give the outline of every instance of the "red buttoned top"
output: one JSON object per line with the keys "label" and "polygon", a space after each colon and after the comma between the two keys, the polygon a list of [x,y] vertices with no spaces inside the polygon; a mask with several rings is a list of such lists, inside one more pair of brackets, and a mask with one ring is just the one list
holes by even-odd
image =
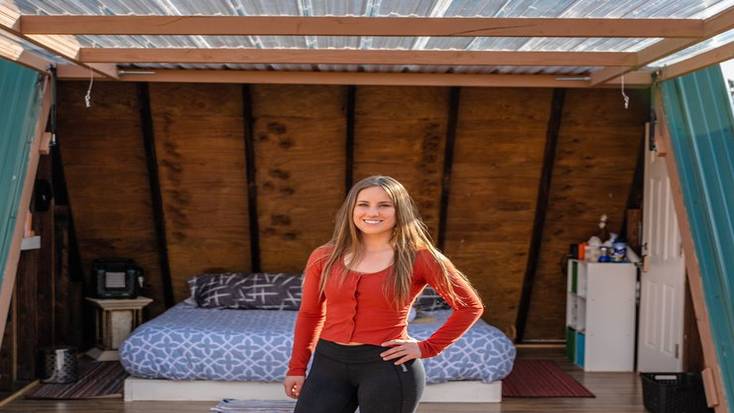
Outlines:
{"label": "red buttoned top", "polygon": [[[390,340],[407,338],[407,320],[411,304],[426,284],[430,285],[451,305],[453,312],[446,322],[427,339],[418,343],[422,358],[433,357],[460,338],[481,315],[484,309],[480,299],[460,277],[454,277],[454,291],[462,299],[463,304],[451,300],[443,291],[438,281],[441,274],[441,268],[433,256],[425,249],[416,252],[409,303],[396,310],[383,294],[383,282],[391,273],[392,266],[375,273],[362,273],[349,270],[344,285],[338,286],[337,276],[330,276],[323,295],[318,294],[322,269],[333,247],[323,246],[313,251],[308,260],[304,273],[304,281],[300,309],[296,321],[293,347],[287,376],[304,376],[308,362],[319,338],[340,343],[356,342],[377,345]],[[332,274],[336,274],[344,268],[343,262],[338,260],[332,268]]]}

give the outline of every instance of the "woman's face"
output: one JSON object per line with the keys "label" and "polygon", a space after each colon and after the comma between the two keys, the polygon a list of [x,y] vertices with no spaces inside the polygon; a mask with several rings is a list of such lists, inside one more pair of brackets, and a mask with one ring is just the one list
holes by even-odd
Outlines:
{"label": "woman's face", "polygon": [[362,189],[357,196],[357,200],[353,212],[353,220],[358,229],[365,234],[380,234],[384,232],[391,232],[396,223],[395,212],[395,206],[385,190],[378,186]]}

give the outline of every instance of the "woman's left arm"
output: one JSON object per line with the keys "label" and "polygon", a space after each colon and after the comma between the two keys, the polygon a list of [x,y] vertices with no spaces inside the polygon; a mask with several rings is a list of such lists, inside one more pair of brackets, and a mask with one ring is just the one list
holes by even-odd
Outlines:
{"label": "woman's left arm", "polygon": [[443,325],[438,329],[426,340],[415,342],[408,340],[392,340],[381,345],[386,346],[397,346],[383,353],[383,358],[388,360],[399,354],[403,356],[396,364],[400,364],[404,361],[415,358],[429,358],[437,355],[447,347],[455,342],[480,318],[484,311],[484,307],[480,299],[468,283],[461,277],[452,274],[451,279],[454,291],[458,299],[454,300],[447,293],[440,279],[441,275],[441,267],[429,253],[423,250],[423,254],[417,255],[416,276],[421,277],[441,295],[453,309],[452,313]]}
{"label": "woman's left arm", "polygon": [[484,307],[480,299],[470,285],[461,277],[453,273],[453,264],[449,268],[449,274],[457,300],[449,296],[441,279],[441,266],[428,251],[424,250],[415,257],[419,264],[415,267],[418,277],[421,277],[441,295],[454,310],[445,323],[427,339],[418,343],[422,358],[433,357],[458,340],[480,317],[483,313]]}

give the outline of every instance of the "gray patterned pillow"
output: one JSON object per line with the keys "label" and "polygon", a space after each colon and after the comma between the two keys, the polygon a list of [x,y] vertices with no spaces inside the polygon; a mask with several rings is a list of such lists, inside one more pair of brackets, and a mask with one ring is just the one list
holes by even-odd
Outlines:
{"label": "gray patterned pillow", "polygon": [[289,273],[208,273],[197,275],[188,281],[191,292],[192,304],[207,308],[298,310],[300,306],[302,274]]}
{"label": "gray patterned pillow", "polygon": [[451,308],[447,302],[429,285],[427,285],[421,294],[418,296],[413,305],[416,309],[416,310],[425,312],[445,309],[449,309]]}

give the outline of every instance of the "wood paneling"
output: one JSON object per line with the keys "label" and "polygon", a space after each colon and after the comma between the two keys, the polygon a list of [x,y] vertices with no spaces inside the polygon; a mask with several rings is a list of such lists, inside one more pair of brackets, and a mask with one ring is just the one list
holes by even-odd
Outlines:
{"label": "wood paneling", "polygon": [[256,178],[258,198],[258,221],[260,228],[260,249],[262,270],[273,272],[302,272],[310,250],[330,240],[334,226],[334,215],[344,198],[344,182],[347,88],[339,86],[288,86],[256,85],[251,88],[253,105]]}
{"label": "wood paneling", "polygon": [[555,155],[557,151],[558,136],[565,97],[565,89],[554,89],[549,119],[547,128],[543,162],[539,184],[532,235],[528,251],[527,264],[525,269],[516,325],[516,341],[523,342],[524,334],[531,295],[537,269],[542,241],[542,236],[547,210],[552,174],[555,163]]}
{"label": "wood paneling", "polygon": [[150,289],[144,293],[155,300],[148,308],[150,316],[162,311],[163,295],[150,202],[150,190],[148,184],[135,84],[104,82],[95,84],[92,93],[92,106],[85,109],[84,100],[87,84],[79,82],[62,82],[59,86],[58,130],[57,135],[61,150],[64,169],[83,267],[83,277],[88,278],[92,260],[98,257],[130,257],[143,267]]}
{"label": "wood paneling", "polygon": [[81,269],[81,261],[70,210],[68,203],[69,198],[59,145],[55,145],[50,148],[52,162],[54,221],[54,284],[53,289],[54,316],[53,338],[54,342],[75,346],[79,349],[89,348],[94,342],[95,332],[93,328],[93,314],[85,310],[83,301],[84,279]]}
{"label": "wood paneling", "polygon": [[617,90],[568,90],[567,94],[558,143],[558,148],[542,245],[540,260],[530,306],[526,334],[527,339],[562,339],[565,316],[565,274],[561,272],[559,261],[567,253],[569,244],[585,241],[597,232],[597,223],[602,214],[608,214],[611,231],[620,229],[635,170],[635,166],[648,109],[644,92],[638,91],[627,92],[632,96],[630,110],[624,110],[622,98]]}
{"label": "wood paneling", "polygon": [[357,88],[355,107],[354,182],[372,175],[388,175],[400,181],[411,195],[434,240],[437,239],[440,205],[441,183],[449,106],[449,88],[363,86]]}
{"label": "wood paneling", "polygon": [[85,349],[87,344],[92,342],[94,337],[93,324],[89,323],[85,325],[85,321],[91,319],[92,315],[83,303],[83,281],[78,274],[74,277],[70,263],[70,241],[69,224],[70,216],[67,206],[56,206],[56,256],[55,299],[55,331],[54,342],[75,346],[79,349]]}
{"label": "wood paneling", "polygon": [[[516,318],[531,236],[552,95],[552,89],[466,88],[461,90],[448,202],[445,252],[471,278],[487,306],[485,319],[511,335]],[[211,84],[150,84],[150,99],[172,278],[177,302],[187,295],[185,279],[198,272],[212,270],[250,270],[251,263],[245,161],[243,92],[241,85]],[[260,262],[262,271],[302,271],[308,252],[331,238],[335,213],[343,200],[346,175],[348,86],[253,85],[249,87],[252,99],[254,163]],[[160,312],[163,297],[136,90],[134,85],[107,83],[94,85],[92,108],[82,107],[87,83],[60,84],[59,137],[86,278],[91,259],[100,256],[129,256],[143,265]],[[619,228],[630,187],[647,107],[643,93],[630,92],[633,106],[625,112],[618,90],[567,91],[544,231],[525,337],[529,339],[562,339],[565,312],[564,277],[558,265],[570,242],[581,242],[594,232],[599,215],[609,213],[613,230]],[[363,86],[355,89],[354,136],[354,182],[373,174],[391,175],[403,183],[412,195],[432,234],[436,239],[449,107],[449,88]]]}
{"label": "wood paneling", "polygon": [[175,301],[181,301],[188,296],[187,280],[197,273],[207,271],[246,271],[250,268],[248,211],[244,167],[244,134],[241,87],[237,85],[176,84],[150,84],[150,100],[165,222],[172,282]]}
{"label": "wood paneling", "polygon": [[685,304],[684,316],[682,354],[683,352],[683,371],[701,372],[705,367],[702,343],[694,310],[690,286],[688,280],[688,276],[686,273],[685,294]]}
{"label": "wood paneling", "polygon": [[37,357],[40,349],[53,344],[53,321],[54,316],[53,277],[54,236],[53,201],[48,205],[49,209],[42,211],[35,209],[39,204],[35,189],[39,189],[39,179],[50,183],[51,175],[51,164],[49,156],[40,156],[31,206],[32,220],[31,228],[34,234],[41,237],[41,248],[22,251],[17,272],[14,301],[17,308],[17,325],[21,327],[16,330],[17,379],[21,381],[33,381],[36,377],[37,367]]}
{"label": "wood paneling", "polygon": [[487,308],[483,319],[510,334],[514,328],[531,235],[551,103],[552,89],[498,89],[464,88],[461,94],[447,222],[446,253],[470,279],[478,290]]}
{"label": "wood paneling", "polygon": [[[55,319],[57,314],[55,310],[55,280],[57,275],[55,265],[56,249],[55,236],[55,200],[51,199],[47,206],[47,211],[41,211],[37,209],[38,201],[34,197],[34,229],[37,234],[41,234],[41,247],[39,251],[38,280],[36,298],[38,305],[38,328],[40,333],[36,345],[41,348],[54,344],[55,330]],[[48,185],[48,188],[52,188],[52,159],[49,155],[39,157],[39,168],[36,177],[44,181],[44,186]]]}
{"label": "wood paneling", "polygon": [[39,249],[22,251],[17,270],[16,286],[14,294],[15,304],[17,308],[17,322],[19,327],[16,332],[17,354],[17,379],[31,381],[35,378],[37,341],[40,333],[38,327],[39,308],[37,299],[38,287]]}

